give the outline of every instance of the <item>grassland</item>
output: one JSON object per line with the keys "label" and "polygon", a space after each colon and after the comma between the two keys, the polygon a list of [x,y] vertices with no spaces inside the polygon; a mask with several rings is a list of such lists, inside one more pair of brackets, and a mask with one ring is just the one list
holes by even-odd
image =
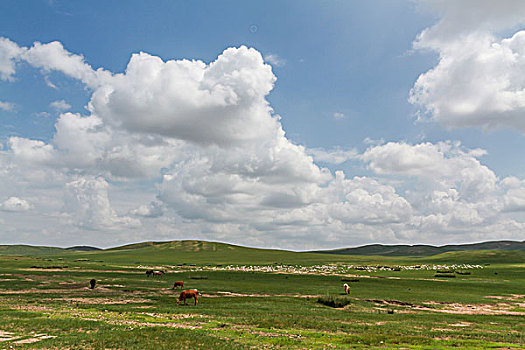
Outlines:
{"label": "grassland", "polygon": [[[76,252],[51,248],[13,247],[0,250],[0,348],[84,349],[213,349],[280,348],[284,349],[381,348],[439,349],[444,348],[525,348],[525,253],[517,251],[487,251],[453,252],[422,258],[334,255],[261,250],[214,243],[188,241],[158,244],[148,243],[101,251]],[[170,288],[176,280],[185,280],[185,287],[200,289],[199,305],[176,306],[177,293]],[[149,268],[162,269],[168,272],[163,277],[147,277],[144,271]],[[342,283],[349,283],[352,289],[350,295],[343,295]],[[338,300],[343,307],[327,306],[326,300]],[[95,290],[88,289],[92,277],[98,281]]]}

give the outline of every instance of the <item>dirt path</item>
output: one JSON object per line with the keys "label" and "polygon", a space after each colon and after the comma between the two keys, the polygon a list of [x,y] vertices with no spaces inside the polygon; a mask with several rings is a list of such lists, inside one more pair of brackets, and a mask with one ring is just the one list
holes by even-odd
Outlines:
{"label": "dirt path", "polygon": [[218,291],[210,294],[205,293],[201,294],[203,298],[204,297],[209,297],[213,298],[222,297],[283,297],[306,298],[316,298],[321,295],[314,295],[292,294],[253,294],[255,293],[249,294],[237,293],[225,291]]}
{"label": "dirt path", "polygon": [[457,314],[495,315],[514,315],[525,316],[525,312],[513,311],[511,310],[518,305],[514,303],[504,302],[492,304],[466,304],[431,301],[426,301],[419,305],[409,303],[395,300],[371,299],[359,299],[366,301],[385,305],[406,307],[413,310]]}

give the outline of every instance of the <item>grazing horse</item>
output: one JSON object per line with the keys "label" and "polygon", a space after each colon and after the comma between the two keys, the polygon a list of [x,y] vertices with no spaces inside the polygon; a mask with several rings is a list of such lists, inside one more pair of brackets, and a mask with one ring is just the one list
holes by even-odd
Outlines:
{"label": "grazing horse", "polygon": [[147,270],[146,273],[147,277],[150,277],[150,275],[155,276],[160,276],[164,274],[164,271],[160,270]]}
{"label": "grazing horse", "polygon": [[90,289],[94,289],[96,284],[96,280],[95,279],[91,279],[90,282]]}
{"label": "grazing horse", "polygon": [[176,287],[180,286],[182,291],[184,285],[184,281],[176,281],[174,284],[172,289],[176,289]]}
{"label": "grazing horse", "polygon": [[350,289],[349,285],[345,283],[343,286],[345,291],[345,294],[349,294],[350,290]]}
{"label": "grazing horse", "polygon": [[177,306],[178,305],[182,302],[180,301],[184,302],[184,305],[186,305],[186,299],[189,299],[194,298],[195,302],[195,305],[197,305],[198,301],[197,301],[199,293],[199,291],[195,289],[190,289],[181,292],[179,298],[177,302]]}

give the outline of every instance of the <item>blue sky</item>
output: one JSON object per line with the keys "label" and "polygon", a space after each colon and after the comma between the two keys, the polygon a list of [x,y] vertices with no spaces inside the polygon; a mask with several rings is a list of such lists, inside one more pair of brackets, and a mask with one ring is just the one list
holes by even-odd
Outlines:
{"label": "blue sky", "polygon": [[0,188],[1,243],[116,245],[134,241],[200,238],[256,246],[298,249],[325,248],[372,243],[456,243],[498,239],[525,239],[525,166],[521,154],[525,144],[523,61],[525,8],[519,1],[418,1],[268,1],[140,2],[69,2],[57,1],[4,1],[0,6],[0,135],[3,184]]}

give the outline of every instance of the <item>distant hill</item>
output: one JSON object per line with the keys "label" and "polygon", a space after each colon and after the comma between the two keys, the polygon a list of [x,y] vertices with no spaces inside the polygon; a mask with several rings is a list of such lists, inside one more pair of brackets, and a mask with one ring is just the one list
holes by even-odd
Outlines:
{"label": "distant hill", "polygon": [[487,263],[492,262],[525,262],[525,242],[501,241],[459,245],[449,245],[437,247],[429,245],[386,245],[376,244],[353,248],[304,252],[297,252],[284,250],[252,248],[223,243],[192,240],[156,242],[144,242],[106,249],[101,249],[88,246],[78,246],[67,248],[43,247],[24,245],[0,245],[0,255],[42,257],[54,259],[59,258],[74,262],[80,259],[87,261],[96,261],[119,264],[150,265],[191,265],[256,264],[264,265],[273,264],[298,264],[302,265],[339,263],[343,262],[355,264],[409,263],[421,263],[427,261]]}
{"label": "distant hill", "polygon": [[72,246],[74,247],[65,248],[66,250],[73,251],[85,251],[83,252],[90,251],[94,251],[103,250],[100,248],[89,246]]}
{"label": "distant hill", "polygon": [[345,255],[359,255],[404,256],[414,256],[418,257],[431,256],[448,252],[467,251],[525,251],[525,241],[492,241],[488,242],[468,244],[438,246],[426,245],[389,245],[375,244],[352,248],[346,248],[331,250],[312,251],[312,253],[334,254]]}

